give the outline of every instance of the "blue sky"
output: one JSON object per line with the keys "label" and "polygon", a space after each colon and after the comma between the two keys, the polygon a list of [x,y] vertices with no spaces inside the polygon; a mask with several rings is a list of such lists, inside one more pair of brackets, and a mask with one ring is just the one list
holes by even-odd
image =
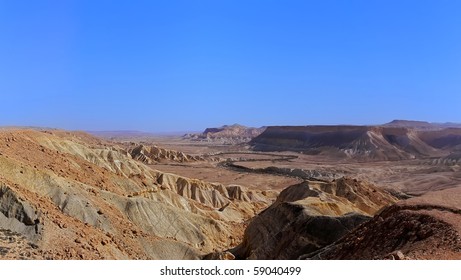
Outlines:
{"label": "blue sky", "polygon": [[241,123],[250,126],[328,124],[376,124],[398,119],[425,120],[435,122],[461,122],[461,1],[391,1],[335,1],[331,0],[305,1],[242,0],[134,1],[46,1],[0,0],[0,125],[27,125],[90,130],[196,131],[225,124]]}

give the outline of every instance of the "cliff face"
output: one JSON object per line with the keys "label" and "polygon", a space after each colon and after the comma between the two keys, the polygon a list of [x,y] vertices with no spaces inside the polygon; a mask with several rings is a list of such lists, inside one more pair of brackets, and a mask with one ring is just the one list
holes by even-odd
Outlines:
{"label": "cliff face", "polygon": [[367,160],[396,160],[429,157],[445,156],[451,152],[461,147],[461,129],[457,128],[441,129],[429,131],[421,131],[403,127],[389,127],[351,126],[296,126],[291,127],[268,127],[265,131],[250,142],[254,150],[261,151],[295,151],[310,154],[324,154],[333,155],[340,158],[355,158]]}

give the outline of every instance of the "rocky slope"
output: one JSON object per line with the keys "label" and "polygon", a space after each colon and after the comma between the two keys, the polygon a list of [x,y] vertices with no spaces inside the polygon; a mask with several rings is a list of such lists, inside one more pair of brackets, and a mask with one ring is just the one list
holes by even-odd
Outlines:
{"label": "rocky slope", "polygon": [[455,188],[446,190],[428,193],[423,196],[402,201],[385,209],[368,222],[363,224],[352,232],[333,244],[314,253],[301,256],[301,258],[318,259],[461,259],[461,209],[459,203],[461,196],[461,188]]}
{"label": "rocky slope", "polygon": [[252,219],[245,232],[243,242],[238,246],[230,251],[239,259],[296,259],[301,255],[318,250],[334,242],[362,223],[368,220],[381,208],[396,201],[396,198],[370,184],[349,178],[342,178],[331,183],[317,182],[305,182],[290,187],[281,192],[276,201],[267,209]]}
{"label": "rocky slope", "polygon": [[436,165],[455,166],[461,166],[461,152],[454,152],[449,155],[444,157],[443,157],[430,160],[429,164]]}
{"label": "rocky slope", "polygon": [[[283,190],[274,202],[274,192],[249,190],[242,186],[211,183],[158,171],[144,164],[159,160],[177,161],[188,160],[187,155],[148,146],[138,146],[138,151],[126,149],[84,133],[46,130],[2,129],[0,133],[0,259],[279,259],[385,259],[389,258],[430,259],[461,258],[461,225],[459,201],[461,197],[461,187],[432,192],[396,203],[395,197],[372,184],[346,177],[341,179],[327,173],[329,181],[306,181]],[[417,147],[451,152],[446,158],[445,168],[457,168],[457,130],[440,130],[435,135],[411,131],[418,137],[410,143],[425,143]],[[312,177],[306,170],[281,170],[287,174]],[[394,134],[407,128],[391,128]],[[351,132],[363,131],[352,127]]]}
{"label": "rocky slope", "polygon": [[333,156],[339,158],[354,158],[362,160],[399,160],[429,157],[443,157],[455,150],[459,150],[461,146],[461,128],[451,128],[426,131],[402,127],[376,126],[378,127],[362,126],[293,126],[291,127],[269,127],[260,135],[250,142],[254,150],[261,151],[295,151],[310,154],[319,154]]}
{"label": "rocky slope", "polygon": [[14,248],[28,248],[30,258],[75,259],[197,259],[215,251],[229,248],[238,244],[243,232],[243,223],[272,202],[261,192],[247,190],[242,186],[214,184],[156,171],[133,159],[129,152],[84,133],[58,131],[14,130],[1,130],[0,135],[0,229],[18,234],[18,244],[0,257],[9,258],[28,258],[14,253],[22,251]]}
{"label": "rocky slope", "polygon": [[419,130],[426,131],[438,130],[446,128],[461,128],[461,124],[459,123],[433,123],[422,121],[400,120],[394,120],[390,122],[383,125],[383,126],[392,127],[402,127]]}

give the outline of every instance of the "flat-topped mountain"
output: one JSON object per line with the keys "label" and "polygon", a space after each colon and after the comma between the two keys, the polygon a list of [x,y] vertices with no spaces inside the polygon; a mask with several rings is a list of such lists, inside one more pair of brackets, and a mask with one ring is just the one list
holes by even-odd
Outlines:
{"label": "flat-topped mountain", "polygon": [[[334,156],[333,160],[291,153],[261,153],[252,151],[226,152],[235,149],[247,149],[249,145],[211,145],[180,140],[178,145],[158,146],[142,141],[125,143],[100,139],[86,133],[43,129],[0,129],[0,259],[299,259],[460,258],[461,221],[457,204],[460,198],[461,128],[423,129],[427,123],[399,123],[390,126],[296,126],[270,127],[251,141],[252,149],[287,150],[311,154]],[[235,135],[252,135],[245,127],[236,125],[217,129],[207,129],[206,134],[232,140]],[[400,162],[359,162],[369,160],[395,160],[406,159]],[[219,152],[213,154],[200,152],[210,147]],[[215,136],[226,134],[229,138]]]}
{"label": "flat-topped mountain", "polygon": [[140,161],[146,164],[151,164],[157,162],[164,161],[162,160],[177,162],[205,161],[204,157],[196,155],[189,155],[182,152],[162,148],[155,145],[146,145],[140,144],[129,148],[128,151],[132,158]]}
{"label": "flat-topped mountain", "polygon": [[449,123],[451,122],[443,123],[432,123],[423,121],[401,120],[394,120],[382,126],[391,127],[402,127],[409,128],[417,130],[439,130],[445,128],[461,128],[461,124],[457,123]]}
{"label": "flat-topped mountain", "polygon": [[216,142],[221,142],[227,144],[234,144],[247,142],[261,134],[265,129],[265,127],[257,128],[242,126],[244,125],[235,124],[233,125],[225,125],[221,127],[217,128],[209,128],[205,129],[203,133],[197,134],[186,134],[183,138],[197,141]]}
{"label": "flat-topped mountain", "polygon": [[423,121],[402,120],[394,120],[390,122],[383,125],[383,126],[388,127],[399,127],[415,129],[420,130],[434,130],[442,128],[440,127],[436,124]]}
{"label": "flat-topped mountain", "polygon": [[274,126],[268,128],[260,135],[254,138],[250,143],[255,151],[295,151],[310,154],[323,154],[341,158],[356,158],[366,160],[392,160],[411,159],[425,157],[439,157],[447,155],[461,147],[461,128],[449,128],[433,130],[421,130],[398,126]]}

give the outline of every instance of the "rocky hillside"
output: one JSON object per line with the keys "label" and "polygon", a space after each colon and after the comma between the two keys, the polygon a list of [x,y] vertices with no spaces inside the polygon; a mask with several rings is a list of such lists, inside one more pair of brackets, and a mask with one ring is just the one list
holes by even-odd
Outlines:
{"label": "rocky hillside", "polygon": [[259,128],[255,128],[243,126],[238,124],[232,125],[225,125],[221,127],[217,128],[207,128],[203,133],[199,134],[186,134],[183,138],[194,141],[211,142],[225,144],[236,144],[249,142],[250,140],[259,135],[265,130],[265,127]]}
{"label": "rocky hillside", "polygon": [[165,149],[154,145],[144,145],[136,145],[128,149],[128,153],[130,154],[132,158],[142,162],[146,164],[151,164],[156,162],[167,161],[179,162],[183,163],[184,162],[205,161],[204,157],[196,155],[189,155],[178,151]]}
{"label": "rocky hillside", "polygon": [[443,157],[455,150],[459,150],[461,146],[461,128],[451,128],[427,131],[423,131],[404,127],[393,127],[383,126],[379,127],[361,126],[292,126],[290,127],[269,127],[260,135],[250,142],[254,150],[261,151],[295,151],[310,154],[317,154],[333,156],[339,158],[355,158],[363,160],[397,160],[430,157]]}
{"label": "rocky hillside", "polygon": [[435,124],[423,121],[400,120],[394,120],[390,122],[383,125],[383,126],[388,127],[394,127],[409,128],[419,130],[435,130],[443,128]]}
{"label": "rocky hillside", "polygon": [[1,247],[0,258],[98,259],[197,259],[215,251],[236,246],[242,238],[244,222],[271,203],[264,193],[246,190],[243,186],[214,184],[157,171],[132,158],[131,154],[122,149],[84,133],[74,133],[61,131],[11,130],[1,130],[0,135],[0,240],[11,240],[11,245]]}
{"label": "rocky hillside", "polygon": [[370,219],[381,208],[395,202],[396,198],[368,183],[359,181],[349,178],[342,178],[331,183],[315,182],[305,182],[290,187],[281,192],[276,201],[267,209],[252,219],[245,232],[243,243],[230,251],[239,259],[296,259],[301,255],[316,251],[336,241],[364,222]]}
{"label": "rocky hillside", "polygon": [[430,192],[423,195],[396,202],[396,198],[368,183],[348,178],[343,178],[331,183],[307,182],[292,186],[282,191],[276,201],[267,209],[252,219],[245,232],[243,243],[230,250],[238,259],[312,259],[316,260],[359,259],[461,259],[461,208],[459,204],[461,197],[461,187]]}
{"label": "rocky hillside", "polygon": [[402,201],[385,209],[371,220],[365,223],[333,244],[316,252],[302,256],[299,258],[320,259],[461,259],[461,209],[459,203],[461,196],[461,188],[455,188],[446,190],[428,193],[423,196]]}

